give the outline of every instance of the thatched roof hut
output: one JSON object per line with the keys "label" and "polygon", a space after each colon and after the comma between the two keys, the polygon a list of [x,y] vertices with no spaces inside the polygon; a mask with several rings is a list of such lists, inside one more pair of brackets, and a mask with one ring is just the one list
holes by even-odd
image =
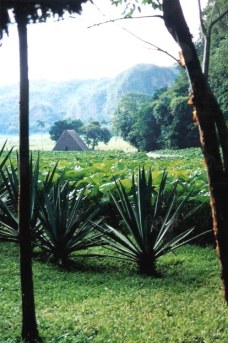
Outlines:
{"label": "thatched roof hut", "polygon": [[81,151],[88,150],[88,148],[86,144],[83,141],[75,130],[65,130],[60,137],[55,146],[53,149],[53,150],[58,151]]}

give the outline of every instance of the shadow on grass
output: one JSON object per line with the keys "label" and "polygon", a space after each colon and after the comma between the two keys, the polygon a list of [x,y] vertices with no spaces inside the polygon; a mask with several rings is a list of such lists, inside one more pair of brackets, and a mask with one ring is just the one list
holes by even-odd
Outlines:
{"label": "shadow on grass", "polygon": [[109,257],[98,257],[94,258],[86,256],[80,256],[75,255],[62,269],[54,264],[45,264],[47,269],[54,273],[58,272],[58,278],[61,279],[61,276],[66,279],[69,275],[69,282],[79,282],[80,286],[95,287],[101,283],[105,287],[110,287],[110,283],[114,288],[118,283],[118,287],[123,288],[129,287],[129,284],[137,289],[139,285],[146,289],[158,289],[162,287],[167,290],[171,290],[176,293],[184,293],[186,289],[194,291],[202,287],[210,286],[210,279],[215,278],[219,279],[219,275],[218,266],[214,255],[208,258],[205,248],[196,248],[195,257],[191,259],[192,248],[188,247],[184,252],[184,248],[178,255],[170,254],[159,259],[157,267],[162,276],[158,278],[138,274],[137,266],[133,263]]}

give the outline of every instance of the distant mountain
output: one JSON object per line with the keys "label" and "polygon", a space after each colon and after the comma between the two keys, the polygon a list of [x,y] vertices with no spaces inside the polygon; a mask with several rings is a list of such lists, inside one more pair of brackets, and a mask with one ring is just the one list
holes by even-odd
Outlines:
{"label": "distant mountain", "polygon": [[[139,93],[148,95],[152,95],[157,90],[165,86],[169,86],[177,76],[177,72],[174,68],[162,67],[141,64],[133,67],[123,72],[114,78],[105,78],[98,80],[73,80],[61,82],[39,81],[30,81],[30,128],[31,132],[36,132],[42,130],[38,126],[38,121],[43,121],[45,125],[44,131],[48,131],[51,124],[56,121],[68,117],[75,119],[80,118],[83,122],[87,122],[91,119],[104,120],[109,121],[118,104],[122,96],[128,93]],[[0,87],[0,115],[2,119],[0,126],[0,133],[11,134],[18,132],[18,85],[9,85]]]}

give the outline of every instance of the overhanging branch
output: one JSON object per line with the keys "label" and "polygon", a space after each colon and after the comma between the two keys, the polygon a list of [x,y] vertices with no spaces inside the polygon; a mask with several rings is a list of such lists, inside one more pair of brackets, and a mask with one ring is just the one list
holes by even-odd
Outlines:
{"label": "overhanging branch", "polygon": [[104,24],[113,23],[117,22],[117,21],[138,19],[142,19],[155,18],[159,18],[163,20],[163,16],[159,15],[144,15],[146,16],[125,17],[121,17],[113,19],[111,19],[98,23],[96,23],[92,25],[88,26],[88,28],[90,28],[102,25]]}
{"label": "overhanging branch", "polygon": [[[124,27],[116,23],[118,21],[126,20],[131,19],[141,19],[154,18],[158,18],[164,20],[163,16],[161,15],[151,15],[147,16],[129,17],[125,17],[113,19],[109,19],[102,22],[98,23],[88,26],[88,28],[92,28],[98,26],[106,24],[113,23],[120,28],[138,40],[150,46],[151,46],[158,51],[163,53],[165,54],[174,60],[175,60],[175,62],[179,63],[179,60],[175,57],[165,50],[150,42],[146,40],[145,40],[132,32]],[[104,18],[105,17],[106,17],[97,6],[93,3],[94,5]]]}
{"label": "overhanging branch", "polygon": [[170,53],[154,44],[138,36],[127,29],[121,26],[119,26],[120,28],[126,32],[131,35],[135,38],[146,44],[151,46],[156,49],[156,50],[165,54],[174,60],[175,60],[175,62],[179,63],[179,60],[172,55]]}

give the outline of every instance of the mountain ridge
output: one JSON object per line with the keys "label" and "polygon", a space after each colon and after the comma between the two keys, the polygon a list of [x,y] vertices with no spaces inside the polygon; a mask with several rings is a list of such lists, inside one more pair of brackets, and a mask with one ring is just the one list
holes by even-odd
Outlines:
{"label": "mountain ridge", "polygon": [[[117,107],[118,103],[122,96],[128,93],[139,93],[152,96],[155,91],[163,87],[168,86],[173,82],[177,75],[175,68],[169,67],[160,67],[150,64],[139,64],[124,71],[113,78],[109,78],[78,80],[58,81],[35,80],[30,82],[30,128],[31,134],[42,130],[47,131],[52,123],[58,120],[66,118],[80,119],[84,122],[88,122],[91,119],[110,121],[113,113]],[[0,114],[2,118],[8,118],[0,124],[0,132],[11,134],[17,133],[18,129],[18,85],[0,86]],[[45,123],[45,127],[41,129],[38,124],[40,120]]]}

